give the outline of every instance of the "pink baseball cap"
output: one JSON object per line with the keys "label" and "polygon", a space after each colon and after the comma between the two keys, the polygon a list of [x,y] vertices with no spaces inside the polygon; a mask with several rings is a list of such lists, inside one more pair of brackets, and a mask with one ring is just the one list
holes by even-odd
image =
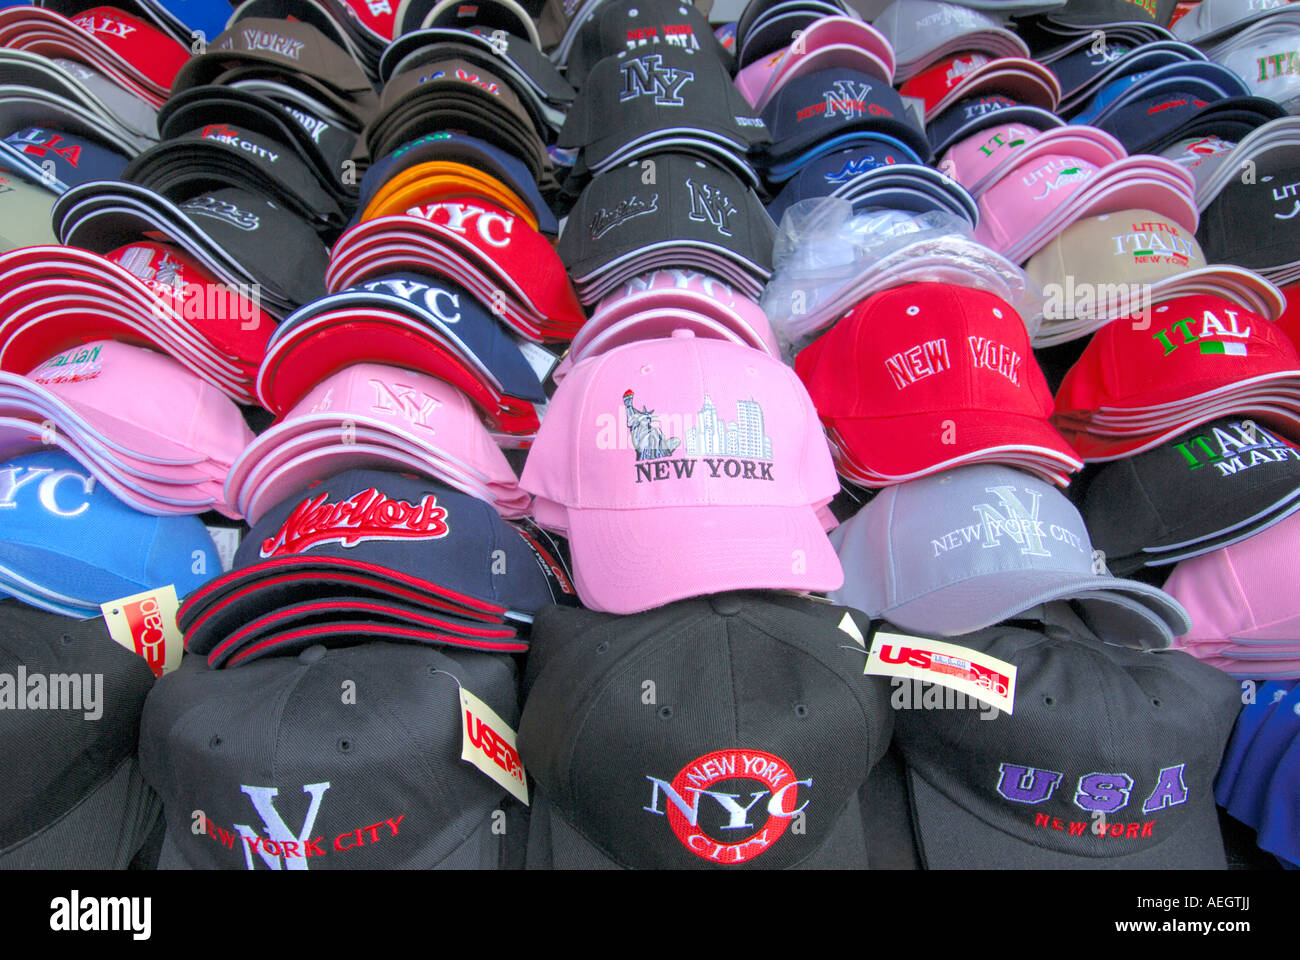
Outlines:
{"label": "pink baseball cap", "polygon": [[901,96],[921,99],[925,108],[925,123],[929,123],[960,99],[990,93],[1002,94],[1020,103],[1055,112],[1061,96],[1060,82],[1052,71],[1036,61],[1022,57],[990,57],[984,53],[969,51],[940,61],[907,80],[899,89]]}
{"label": "pink baseball cap", "polygon": [[703,339],[684,329],[670,338],[626,345],[576,364],[553,398],[520,480],[524,489],[556,505],[533,514],[538,523],[568,532],[577,588],[584,605],[613,613],[635,613],[681,599],[736,589],[832,590],[842,584],[844,574],[815,509],[840,491],[827,443],[811,401],[792,370],[763,352],[723,341]]}
{"label": "pink baseball cap", "polygon": [[955,144],[941,158],[938,169],[965,187],[976,200],[991,186],[1003,178],[1021,162],[1021,154],[1040,157],[1044,152],[1085,157],[1093,163],[1104,166],[1128,156],[1121,143],[1111,135],[1091,126],[1069,125],[1042,131],[1024,123],[1012,122],[986,129]]}
{"label": "pink baseball cap", "polygon": [[[316,383],[278,422],[249,445],[229,472],[225,496],[230,503],[245,505],[246,486],[259,463],[296,438],[333,426],[331,441],[339,442],[343,425],[371,430],[388,437],[392,447],[424,454],[432,462],[445,462],[445,469],[432,474],[476,497],[479,491],[467,488],[466,477],[475,479],[484,487],[498,489],[502,503],[517,502],[521,493],[515,473],[489,434],[469,397],[455,387],[431,375],[378,363],[358,363],[345,368]],[[319,479],[353,468],[323,462]],[[287,490],[272,503],[296,491]]]}
{"label": "pink baseball cap", "polygon": [[1163,589],[1183,604],[1191,616],[1192,628],[1176,642],[1193,654],[1213,655],[1216,645],[1246,641],[1259,643],[1260,653],[1268,651],[1270,644],[1275,644],[1280,655],[1292,654],[1300,640],[1300,594],[1294,589],[1300,570],[1300,513],[1296,513],[1254,535],[1233,545],[1177,563]]}
{"label": "pink baseball cap", "polygon": [[680,318],[679,327],[695,330],[698,336],[727,340],[760,349],[777,359],[781,356],[771,324],[760,305],[725,282],[709,274],[685,269],[667,269],[652,272],[632,279],[598,303],[591,318],[576,334],[566,355],[551,375],[557,385],[578,360],[633,340],[669,337],[672,333],[671,315],[675,311]]}
{"label": "pink baseball cap", "polygon": [[842,67],[862,71],[892,85],[896,62],[893,48],[882,34],[864,21],[844,16],[826,16],[814,22],[801,32],[792,44],[745,66],[736,74],[735,86],[755,110],[761,110],[782,87],[792,80],[815,71]]}
{"label": "pink baseball cap", "polygon": [[1195,233],[1199,220],[1191,175],[1172,162],[1148,154],[1100,164],[1095,159],[1101,148],[1087,151],[1093,158],[1028,150],[1008,174],[991,186],[979,200],[980,220],[973,237],[977,240],[1014,261],[1021,264],[1077,219],[1131,209],[1130,202],[1154,211]]}

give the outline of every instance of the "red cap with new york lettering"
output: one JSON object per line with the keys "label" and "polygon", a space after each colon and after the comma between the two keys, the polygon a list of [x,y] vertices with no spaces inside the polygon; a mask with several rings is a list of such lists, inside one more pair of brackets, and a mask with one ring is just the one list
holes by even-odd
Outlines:
{"label": "red cap with new york lettering", "polygon": [[1200,294],[1176,298],[1152,307],[1149,313],[1112,321],[1098,331],[1064,379],[1056,395],[1054,422],[1086,461],[1106,461],[1143,452],[1192,427],[1226,415],[1251,416],[1291,437],[1300,433],[1300,355],[1281,328],[1264,317],[1218,297]]}
{"label": "red cap with new york lettering", "polygon": [[1083,464],[1049,422],[1052,395],[1031,351],[1025,324],[1013,307],[991,293],[949,284],[919,283],[883,291],[864,300],[827,333],[799,354],[794,363],[838,449],[841,473],[875,485],[898,482],[970,462],[995,462],[1020,466],[1059,484]]}

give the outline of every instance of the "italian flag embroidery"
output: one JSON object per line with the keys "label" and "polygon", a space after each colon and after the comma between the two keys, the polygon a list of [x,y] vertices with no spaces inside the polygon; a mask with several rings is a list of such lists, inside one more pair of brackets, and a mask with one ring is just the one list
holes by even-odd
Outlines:
{"label": "italian flag embroidery", "polygon": [[1201,354],[1215,354],[1241,356],[1247,356],[1247,346],[1243,343],[1226,343],[1218,341],[1206,341],[1202,340],[1199,345]]}

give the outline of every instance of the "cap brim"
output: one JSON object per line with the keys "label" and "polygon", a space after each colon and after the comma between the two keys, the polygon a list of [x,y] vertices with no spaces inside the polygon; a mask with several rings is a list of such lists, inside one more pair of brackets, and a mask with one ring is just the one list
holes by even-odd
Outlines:
{"label": "cap brim", "polygon": [[681,599],[733,590],[774,589],[820,592],[839,588],[844,583],[841,564],[811,504],[806,506],[737,506],[719,504],[638,510],[568,509],[568,534],[574,558],[574,577],[581,599],[588,608],[619,614],[637,613]]}
{"label": "cap brim", "polygon": [[[1099,856],[1073,855],[1030,844],[991,825],[963,808],[913,770],[909,767],[907,776],[918,844],[925,869],[1190,869],[1225,870],[1227,865],[1215,806],[1209,794],[1199,802],[1184,828],[1142,851],[1121,856]],[[1092,842],[1099,851],[1109,850],[1110,838],[1094,837],[1090,832],[1080,839],[1080,847]]]}

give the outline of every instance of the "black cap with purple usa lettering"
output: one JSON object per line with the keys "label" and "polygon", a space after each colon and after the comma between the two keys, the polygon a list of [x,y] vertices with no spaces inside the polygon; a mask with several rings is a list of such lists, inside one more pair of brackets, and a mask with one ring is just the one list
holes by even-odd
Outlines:
{"label": "black cap with purple usa lettering", "polygon": [[1099,642],[1062,603],[1044,606],[1043,631],[1004,625],[962,636],[960,644],[1016,667],[1013,712],[987,716],[983,710],[896,710],[894,738],[905,759],[918,848],[926,869],[1226,869],[1226,862],[1213,793],[1214,776],[1241,704],[1241,689],[1231,677],[1177,650],[1140,652]]}

